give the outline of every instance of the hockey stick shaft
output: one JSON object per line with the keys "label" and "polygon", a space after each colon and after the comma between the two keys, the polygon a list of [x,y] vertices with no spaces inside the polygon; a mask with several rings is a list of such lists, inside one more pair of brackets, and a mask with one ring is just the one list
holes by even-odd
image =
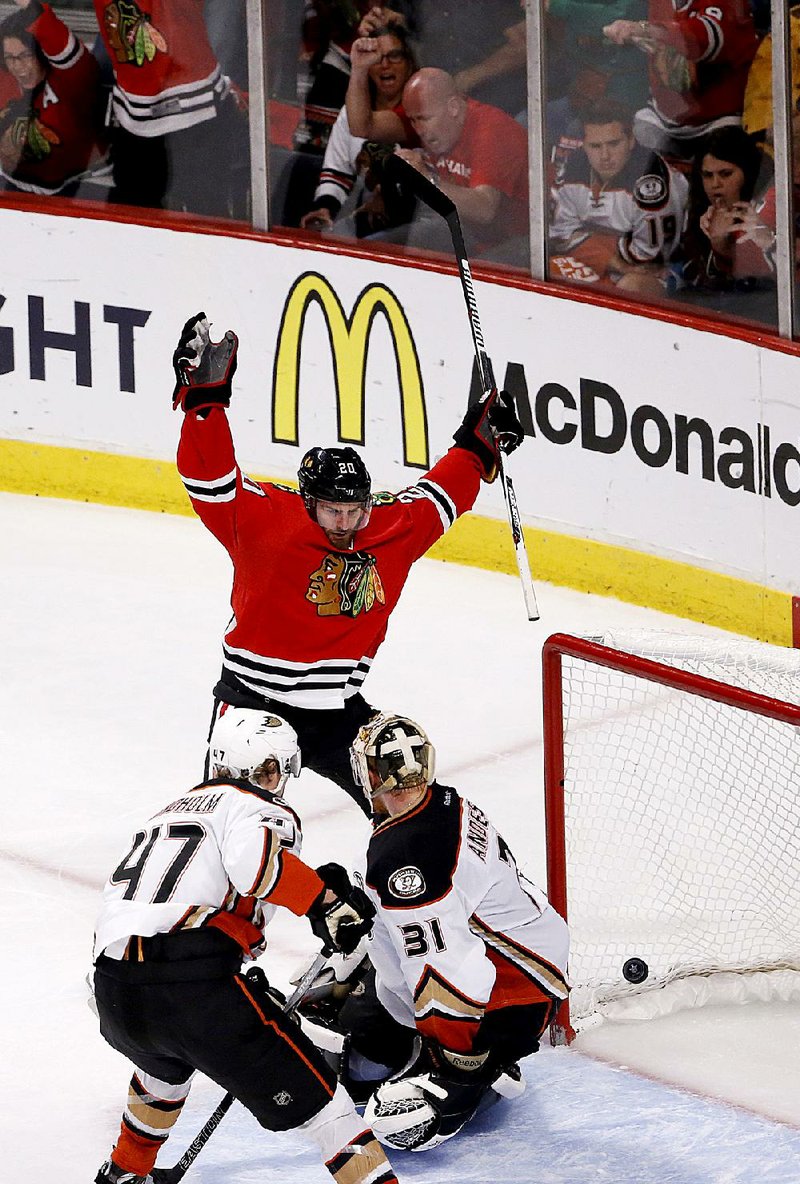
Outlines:
{"label": "hockey stick shaft", "polygon": [[[178,1184],[182,1179],[226,1114],[235,1100],[234,1093],[227,1092],[197,1135],[176,1164],[167,1168],[153,1168],[150,1174],[154,1184]],[[286,1015],[290,1015],[302,1000],[308,989],[331,956],[332,950],[324,948],[314,959],[287,1000],[283,1010]]]}
{"label": "hockey stick shaft", "polygon": [[[447,222],[452,241],[468,315],[475,353],[483,390],[487,392],[495,388],[494,372],[485,345],[477,302],[459,216],[454,202],[416,169],[400,157],[392,155],[386,165],[401,185],[405,186],[430,208]],[[502,451],[498,448],[498,466],[519,572],[528,619],[533,622],[540,618],[519,509],[513,482],[504,462]]]}

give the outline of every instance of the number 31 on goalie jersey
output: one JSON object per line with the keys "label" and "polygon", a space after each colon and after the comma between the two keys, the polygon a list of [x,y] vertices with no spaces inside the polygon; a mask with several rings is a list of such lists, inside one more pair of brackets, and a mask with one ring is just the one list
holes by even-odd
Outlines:
{"label": "number 31 on goalie jersey", "polygon": [[438,953],[444,952],[447,948],[444,938],[440,921],[435,917],[429,919],[422,923],[410,923],[399,926],[404,942],[404,953],[409,958],[422,956],[428,954],[432,948]]}

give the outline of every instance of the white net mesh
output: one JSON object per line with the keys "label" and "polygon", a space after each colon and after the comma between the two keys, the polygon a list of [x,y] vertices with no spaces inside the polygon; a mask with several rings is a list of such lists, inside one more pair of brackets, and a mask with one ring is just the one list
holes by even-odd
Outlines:
{"label": "white net mesh", "polygon": [[[800,967],[800,734],[798,727],[566,655],[563,659],[566,860],[568,915],[572,938],[570,1015],[576,1031],[632,993],[652,992],[691,974]],[[800,653],[736,639],[722,642],[680,635],[616,633],[591,640],[783,701],[800,705]],[[622,968],[631,957],[645,962],[648,974],[640,985],[628,983]]]}

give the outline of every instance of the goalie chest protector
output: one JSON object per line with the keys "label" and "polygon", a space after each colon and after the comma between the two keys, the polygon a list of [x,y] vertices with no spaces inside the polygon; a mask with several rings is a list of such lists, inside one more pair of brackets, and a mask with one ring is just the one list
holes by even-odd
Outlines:
{"label": "goalie chest protector", "polygon": [[451,889],[457,865],[461,842],[462,801],[455,789],[435,783],[428,788],[421,802],[406,814],[386,820],[377,827],[370,841],[367,857],[366,883],[378,894],[382,907],[389,909],[404,909],[435,903]]}

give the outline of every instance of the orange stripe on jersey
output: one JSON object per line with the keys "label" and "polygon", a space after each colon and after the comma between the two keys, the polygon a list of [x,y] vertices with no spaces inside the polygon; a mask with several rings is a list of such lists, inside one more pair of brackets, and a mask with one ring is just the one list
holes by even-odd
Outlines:
{"label": "orange stripe on jersey", "polygon": [[270,904],[286,907],[296,915],[301,916],[306,914],[316,898],[324,891],[325,886],[316,872],[291,852],[283,850],[281,854],[282,865],[280,874],[273,890],[263,899]]}
{"label": "orange stripe on jersey", "polygon": [[236,975],[234,980],[257,1013],[262,1022],[265,1026],[272,1027],[282,1040],[288,1045],[314,1076],[318,1079],[329,1096],[333,1098],[333,1092],[315,1067],[298,1047],[293,1042],[285,1032],[281,1030],[273,1020],[268,1019],[240,976]]}

